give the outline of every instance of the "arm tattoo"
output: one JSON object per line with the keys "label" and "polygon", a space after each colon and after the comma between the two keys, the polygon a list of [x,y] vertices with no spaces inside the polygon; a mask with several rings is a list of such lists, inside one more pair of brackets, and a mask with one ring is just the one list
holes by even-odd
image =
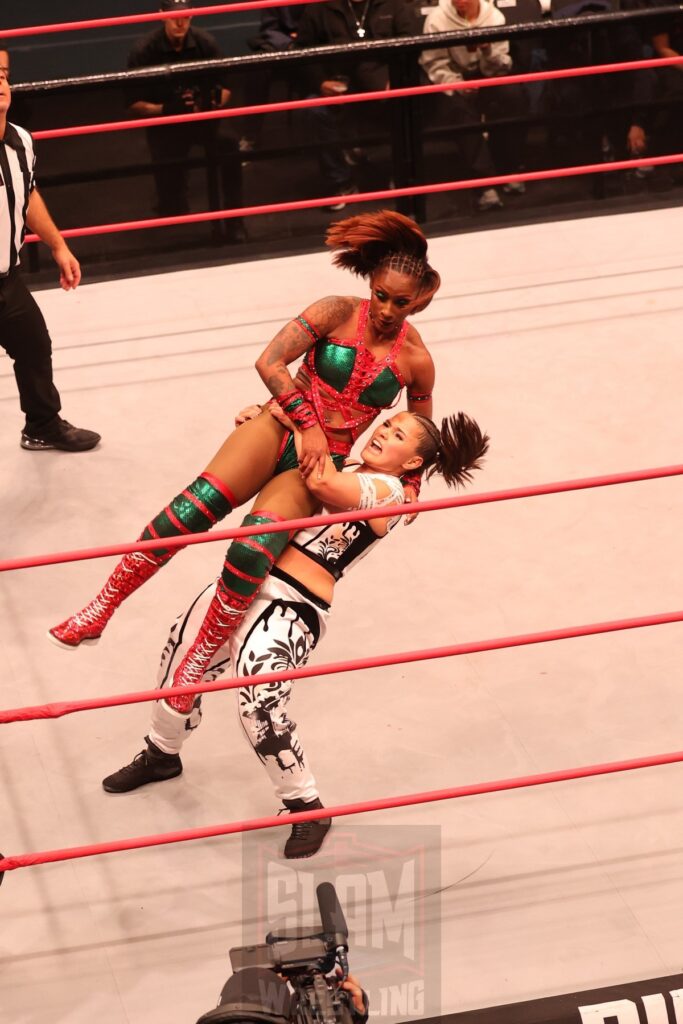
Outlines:
{"label": "arm tattoo", "polygon": [[302,328],[293,322],[282,328],[268,346],[263,354],[262,358],[265,364],[270,367],[282,362],[286,364],[305,352],[309,345],[309,340]]}
{"label": "arm tattoo", "polygon": [[352,297],[329,296],[309,306],[307,319],[312,321],[322,336],[326,335],[350,317],[359,302]]}
{"label": "arm tattoo", "polygon": [[[295,320],[282,327],[259,358],[256,367],[262,379],[272,394],[276,397],[291,390],[295,385],[287,366],[306,352],[311,346],[311,339],[303,327]],[[332,296],[312,304],[305,312],[306,317],[323,336],[350,317],[357,302],[351,298]]]}
{"label": "arm tattoo", "polygon": [[271,394],[276,398],[291,391],[292,391],[294,382],[289,373],[285,370],[281,373],[272,373],[263,380]]}

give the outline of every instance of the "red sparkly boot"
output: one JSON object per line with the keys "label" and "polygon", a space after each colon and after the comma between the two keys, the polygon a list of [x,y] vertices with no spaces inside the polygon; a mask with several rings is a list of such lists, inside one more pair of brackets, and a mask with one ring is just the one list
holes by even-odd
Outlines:
{"label": "red sparkly boot", "polygon": [[[174,674],[172,687],[196,685],[201,683],[213,657],[230,638],[243,620],[246,611],[251,601],[229,593],[219,578],[216,591],[196,637]],[[197,694],[178,695],[166,698],[166,702],[173,710],[187,715],[191,710]]]}
{"label": "red sparkly boot", "polygon": [[167,559],[156,558],[152,552],[146,554],[136,552],[125,555],[110,576],[101,592],[82,610],[48,631],[48,638],[63,648],[73,649],[82,643],[93,643],[97,642],[109,620],[124,600],[157,572]]}

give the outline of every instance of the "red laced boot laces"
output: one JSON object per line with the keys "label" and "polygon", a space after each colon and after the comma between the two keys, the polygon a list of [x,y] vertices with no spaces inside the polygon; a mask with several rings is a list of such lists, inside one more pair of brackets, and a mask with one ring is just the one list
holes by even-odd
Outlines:
{"label": "red laced boot laces", "polygon": [[94,643],[98,640],[108,622],[122,602],[157,572],[163,563],[152,555],[136,552],[125,555],[107,581],[100,593],[82,610],[48,631],[48,637],[59,645],[74,648],[84,642]]}
{"label": "red laced boot laces", "polygon": [[[240,600],[228,592],[220,579],[216,591],[196,638],[175,672],[172,684],[172,688],[199,684],[215,655],[231,637],[242,621],[246,610],[250,602],[244,599]],[[188,714],[191,710],[197,694],[179,695],[166,697],[167,704],[179,713]]]}

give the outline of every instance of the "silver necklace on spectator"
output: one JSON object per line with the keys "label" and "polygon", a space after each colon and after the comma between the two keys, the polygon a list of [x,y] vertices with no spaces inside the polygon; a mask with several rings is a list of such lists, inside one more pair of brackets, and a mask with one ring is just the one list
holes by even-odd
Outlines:
{"label": "silver necklace on spectator", "polygon": [[354,9],[352,0],[347,0],[348,7],[356,25],[356,34],[362,40],[366,34],[365,23],[368,12],[370,0],[366,0],[364,9],[360,19],[357,18]]}

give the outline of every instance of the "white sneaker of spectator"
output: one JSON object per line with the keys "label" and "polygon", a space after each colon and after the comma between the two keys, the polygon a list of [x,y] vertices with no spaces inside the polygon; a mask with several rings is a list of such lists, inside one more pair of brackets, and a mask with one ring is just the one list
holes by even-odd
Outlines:
{"label": "white sneaker of spectator", "polygon": [[256,145],[255,141],[247,137],[243,136],[239,138],[238,147],[241,157],[241,164],[242,168],[250,166],[251,162],[248,156],[256,150]]}
{"label": "white sneaker of spectator", "polygon": [[355,186],[351,186],[346,189],[341,189],[339,197],[339,201],[327,207],[332,211],[337,212],[342,210],[347,206],[347,202],[342,197],[355,195],[360,190]]}
{"label": "white sneaker of spectator", "polygon": [[477,206],[479,211],[486,211],[497,208],[503,208],[503,202],[498,192],[495,188],[490,188],[483,191],[477,199]]}
{"label": "white sneaker of spectator", "polygon": [[360,146],[356,146],[349,149],[344,149],[343,154],[344,160],[347,165],[351,167],[355,167],[368,162],[368,156],[366,151]]}
{"label": "white sneaker of spectator", "polygon": [[524,182],[520,181],[510,181],[503,186],[504,193],[521,195],[526,192],[526,186]]}

